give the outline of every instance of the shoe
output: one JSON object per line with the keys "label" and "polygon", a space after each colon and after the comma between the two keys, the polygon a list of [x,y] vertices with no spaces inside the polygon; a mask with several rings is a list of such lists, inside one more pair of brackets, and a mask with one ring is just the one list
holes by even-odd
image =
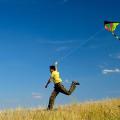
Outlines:
{"label": "shoe", "polygon": [[72,83],[76,85],[80,85],[81,84],[77,81],[73,81]]}

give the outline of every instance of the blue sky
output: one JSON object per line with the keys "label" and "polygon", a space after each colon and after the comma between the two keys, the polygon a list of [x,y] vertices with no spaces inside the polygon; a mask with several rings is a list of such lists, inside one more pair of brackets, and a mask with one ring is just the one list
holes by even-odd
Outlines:
{"label": "blue sky", "polygon": [[[47,90],[44,86],[49,76],[49,67],[55,60],[59,61],[59,70],[63,79],[63,83],[68,89],[72,80],[78,80],[81,84],[72,95],[68,97],[64,95],[60,94],[56,100],[56,104],[65,104],[75,102],[91,100],[95,100],[107,98],[113,98],[120,97],[120,42],[116,40],[110,33],[104,30],[103,24],[104,20],[120,21],[119,13],[120,9],[119,5],[120,1],[118,0],[103,0],[99,1],[95,0],[88,1],[88,0],[21,0],[0,0],[0,108],[12,108],[20,106],[22,107],[26,107],[47,106],[48,100],[53,87],[52,83]],[[119,26],[117,32],[119,33],[120,28]]]}

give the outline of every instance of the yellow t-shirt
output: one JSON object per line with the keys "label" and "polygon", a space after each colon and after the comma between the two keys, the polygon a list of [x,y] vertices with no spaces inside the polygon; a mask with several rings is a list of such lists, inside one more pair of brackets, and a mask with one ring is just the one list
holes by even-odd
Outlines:
{"label": "yellow t-shirt", "polygon": [[60,76],[60,75],[58,71],[53,71],[51,75],[52,82],[53,81],[55,84],[63,81],[61,79]]}

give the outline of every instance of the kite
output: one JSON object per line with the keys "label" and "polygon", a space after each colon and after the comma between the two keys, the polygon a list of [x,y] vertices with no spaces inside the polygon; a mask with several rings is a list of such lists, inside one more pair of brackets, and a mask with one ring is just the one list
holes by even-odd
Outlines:
{"label": "kite", "polygon": [[112,33],[112,34],[116,39],[120,40],[120,37],[118,35],[117,36],[115,32],[117,28],[120,24],[120,22],[114,22],[108,21],[104,21],[104,26],[106,30]]}

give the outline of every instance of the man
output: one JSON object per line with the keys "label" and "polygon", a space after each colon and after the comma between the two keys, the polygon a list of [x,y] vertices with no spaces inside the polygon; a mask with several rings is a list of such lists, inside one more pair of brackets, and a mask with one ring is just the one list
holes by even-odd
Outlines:
{"label": "man", "polygon": [[54,66],[50,66],[50,71],[51,75],[46,85],[45,84],[45,88],[47,88],[49,83],[52,81],[53,81],[54,85],[54,89],[49,99],[49,101],[48,108],[46,109],[51,110],[53,109],[53,107],[56,96],[60,93],[62,93],[66,95],[71,95],[71,93],[75,90],[76,86],[76,85],[80,85],[79,82],[75,81],[73,81],[71,85],[69,90],[68,90],[62,85],[62,81],[60,77],[59,72],[57,70],[57,64],[56,66],[52,65]]}

